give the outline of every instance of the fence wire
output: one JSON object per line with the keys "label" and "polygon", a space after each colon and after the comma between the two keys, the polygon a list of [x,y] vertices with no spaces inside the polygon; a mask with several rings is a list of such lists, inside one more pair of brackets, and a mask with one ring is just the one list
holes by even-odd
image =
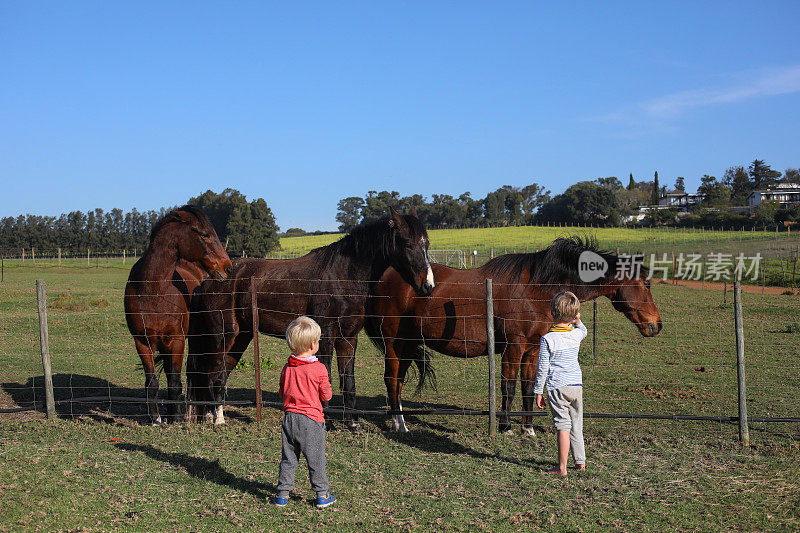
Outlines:
{"label": "fence wire", "polygon": [[[25,420],[42,416],[43,386],[34,278],[47,277],[49,335],[55,397],[59,417],[91,417],[143,424],[149,422],[141,364],[126,325],[122,297],[125,281],[116,268],[88,271],[25,271],[0,285],[0,416]],[[590,334],[581,345],[580,360],[583,371],[587,424],[598,418],[635,418],[648,415],[676,421],[691,418],[718,422],[719,432],[729,431],[737,412],[736,364],[732,296],[717,290],[701,290],[662,282],[652,284],[652,293],[665,328],[656,337],[644,338],[634,323],[614,308],[606,297],[598,298],[596,316],[592,302],[585,302],[580,312]],[[754,420],[796,420],[800,415],[800,362],[797,339],[800,334],[800,303],[795,295],[761,294],[757,292],[743,294],[745,342],[749,416]],[[410,374],[403,389],[403,410],[415,416],[413,424],[449,424],[452,415],[486,415],[488,391],[486,357],[462,358],[432,353],[438,387],[426,389],[414,396],[414,375]],[[384,379],[384,357],[361,332],[355,358],[357,406],[364,417],[385,417],[389,406]],[[253,348],[251,343],[227,383],[226,415],[254,419]],[[289,353],[284,340],[262,334],[259,346],[265,409],[277,411],[282,404],[277,394],[280,371]],[[503,284],[495,279],[495,317],[499,330],[507,320],[524,329],[547,327],[542,316],[526,314],[505,315],[501,309],[506,304],[530,305],[537,298],[524,294],[504,296]],[[460,322],[480,321],[485,307],[483,280],[463,287],[465,310],[449,326],[459,332]],[[518,428],[523,406],[519,372],[512,409],[514,429]],[[345,416],[340,393],[331,403],[329,418],[341,421]],[[502,354],[496,355],[498,411],[501,397]],[[486,340],[484,334],[461,339],[465,351]],[[339,378],[335,355],[331,366],[334,391],[338,388]],[[166,379],[161,374],[159,399],[166,405]],[[287,299],[295,296],[290,290],[278,287],[273,290]],[[284,311],[260,306],[259,313],[267,316]],[[537,426],[548,426],[544,413],[534,421]],[[249,315],[249,302],[236,310]],[[332,316],[327,319],[340,322],[348,317]],[[550,299],[540,297],[540,304],[546,308]],[[349,280],[339,280],[340,287],[347,287]],[[426,338],[428,347],[436,342]]]}

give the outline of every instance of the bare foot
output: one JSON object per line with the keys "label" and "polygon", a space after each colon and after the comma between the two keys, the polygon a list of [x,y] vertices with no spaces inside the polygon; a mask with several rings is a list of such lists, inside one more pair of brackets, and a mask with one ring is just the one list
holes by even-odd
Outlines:
{"label": "bare foot", "polygon": [[566,470],[563,471],[558,468],[555,468],[546,472],[549,474],[557,475],[559,476],[564,477],[568,476]]}

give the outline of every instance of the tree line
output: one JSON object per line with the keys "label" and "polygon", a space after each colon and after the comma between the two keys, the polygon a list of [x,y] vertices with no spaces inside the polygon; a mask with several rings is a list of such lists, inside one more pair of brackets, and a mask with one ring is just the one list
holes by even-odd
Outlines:
{"label": "tree line", "polygon": [[[588,225],[617,226],[625,224],[630,217],[641,212],[641,207],[658,205],[660,199],[670,192],[685,193],[685,177],[679,176],[675,180],[673,189],[661,184],[656,170],[652,179],[637,181],[631,173],[625,186],[618,177],[602,177],[573,184],[562,193],[551,197],[550,191],[535,183],[522,187],[506,185],[480,199],[474,199],[468,191],[457,197],[435,193],[429,201],[419,194],[401,197],[397,191],[368,191],[365,197],[348,197],[338,201],[336,218],[340,231],[348,231],[358,224],[384,215],[390,208],[403,209],[415,208],[421,220],[430,227],[446,227],[497,226],[558,223]],[[729,212],[729,206],[747,206],[747,197],[752,191],[771,187],[781,182],[800,184],[800,170],[789,168],[783,174],[774,170],[765,161],[756,159],[748,167],[734,166],[727,169],[721,179],[708,175],[703,175],[698,191],[706,199],[680,216],[677,209],[648,209],[643,223],[651,225],[676,224],[705,226],[766,224],[787,219],[800,219],[800,207],[781,210],[770,204],[757,210],[756,217]]]}
{"label": "tree line", "polygon": [[[116,208],[106,212],[101,208],[86,212],[74,211],[58,216],[24,215],[0,218],[0,251],[16,253],[20,250],[33,248],[45,253],[54,253],[59,247],[64,254],[86,253],[86,249],[105,252],[140,251],[148,247],[150,231],[155,222],[173,208],[162,208],[158,210],[139,211],[135,208],[128,212]],[[246,197],[237,190],[228,188],[218,194],[208,190],[186,202],[200,207],[209,217],[226,249],[233,254],[245,253],[250,256],[261,256],[279,247],[278,228],[274,216],[263,198],[247,201]]]}

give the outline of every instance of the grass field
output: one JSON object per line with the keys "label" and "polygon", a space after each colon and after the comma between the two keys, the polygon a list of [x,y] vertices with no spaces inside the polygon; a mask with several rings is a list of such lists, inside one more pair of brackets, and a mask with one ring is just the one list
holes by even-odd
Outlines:
{"label": "grass field", "polygon": [[[40,413],[0,414],[0,530],[217,530],[233,528],[269,530],[332,529],[408,530],[421,529],[515,531],[534,528],[557,531],[610,529],[795,530],[800,526],[800,423],[752,423],[750,449],[738,446],[736,423],[587,418],[585,427],[589,470],[561,481],[542,473],[553,464],[555,448],[547,417],[537,418],[537,438],[525,439],[516,434],[488,438],[485,417],[408,416],[411,435],[389,433],[383,416],[366,416],[362,434],[339,430],[328,433],[328,472],[339,503],[322,513],[310,506],[307,474],[299,469],[295,497],[287,510],[272,509],[264,502],[276,483],[280,453],[279,410],[267,407],[263,424],[254,423],[254,408],[228,408],[229,425],[219,428],[203,425],[145,426],[143,405],[109,402],[59,405],[60,420],[46,421]],[[652,287],[665,326],[658,338],[646,339],[604,299],[599,302],[595,328],[591,304],[584,307],[584,321],[597,332],[597,356],[591,354],[591,336],[581,349],[587,413],[631,413],[736,415],[736,378],[732,308],[720,292],[657,284]],[[0,410],[42,399],[34,279],[47,281],[50,340],[57,399],[86,396],[142,396],[143,377],[124,320],[121,295],[127,271],[120,268],[12,268],[0,286]],[[753,417],[799,416],[800,410],[800,300],[797,296],[744,295],[749,415]],[[405,408],[487,408],[486,361],[435,357],[439,387],[404,399]],[[364,337],[359,344],[356,373],[360,407],[386,408],[381,358]],[[286,354],[282,340],[261,337],[265,401],[274,402],[279,369]],[[253,399],[252,352],[248,351],[229,384],[229,399]]]}

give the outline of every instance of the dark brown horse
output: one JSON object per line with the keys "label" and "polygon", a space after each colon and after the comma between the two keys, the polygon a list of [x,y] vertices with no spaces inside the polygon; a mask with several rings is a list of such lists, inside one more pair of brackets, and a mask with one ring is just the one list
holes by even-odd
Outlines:
{"label": "dark brown horse", "polygon": [[[433,271],[438,285],[429,297],[420,298],[401,283],[398,275],[390,270],[383,276],[370,301],[369,314],[365,327],[370,339],[385,353],[385,379],[390,408],[397,411],[402,409],[400,397],[406,374],[413,361],[419,365],[420,388],[430,370],[425,347],[450,356],[466,358],[486,356],[487,350],[485,279],[493,278],[493,294],[495,341],[494,353],[502,353],[502,410],[500,430],[510,430],[509,412],[515,393],[517,375],[522,367],[521,385],[524,411],[533,411],[533,389],[540,339],[552,323],[549,300],[561,290],[572,290],[582,302],[607,295],[614,307],[636,325],[643,336],[654,336],[661,330],[661,319],[650,292],[648,281],[632,270],[617,276],[619,260],[616,255],[598,249],[594,241],[573,237],[557,239],[548,249],[534,253],[501,255],[477,269],[462,270],[434,264]],[[608,265],[606,273],[590,283],[583,282],[578,274],[579,260],[584,253],[594,254]],[[407,431],[402,415],[393,415],[392,426],[395,431]],[[523,418],[523,432],[533,435],[531,416]]]}
{"label": "dark brown horse", "polygon": [[[403,216],[393,210],[390,217],[358,226],[336,243],[313,250],[301,258],[281,260],[252,259],[237,261],[229,281],[208,280],[199,289],[193,310],[187,367],[187,390],[190,399],[217,402],[215,424],[223,423],[222,402],[228,376],[253,338],[251,282],[256,283],[259,332],[283,338],[288,324],[299,315],[309,315],[318,322],[322,331],[318,356],[328,369],[330,375],[332,354],[335,348],[345,408],[355,409],[354,360],[358,334],[363,327],[366,299],[387,268],[394,267],[398,279],[415,294],[429,295],[435,285],[427,253],[429,242],[426,230],[413,211]],[[358,428],[357,417],[345,416],[345,422],[352,428]],[[203,413],[203,407],[198,407],[198,414]]]}
{"label": "dark brown horse", "polygon": [[[124,305],[128,327],[132,335],[144,369],[148,411],[152,423],[158,424],[162,421],[156,401],[159,386],[155,365],[162,362],[167,378],[169,400],[178,400],[182,391],[181,375],[186,335],[188,331],[191,294],[198,285],[211,274],[224,278],[231,262],[208,217],[198,208],[188,205],[169,212],[155,224],[151,231],[149,246],[142,256],[132,267],[125,290]],[[177,416],[179,409],[172,404],[166,411]]]}

